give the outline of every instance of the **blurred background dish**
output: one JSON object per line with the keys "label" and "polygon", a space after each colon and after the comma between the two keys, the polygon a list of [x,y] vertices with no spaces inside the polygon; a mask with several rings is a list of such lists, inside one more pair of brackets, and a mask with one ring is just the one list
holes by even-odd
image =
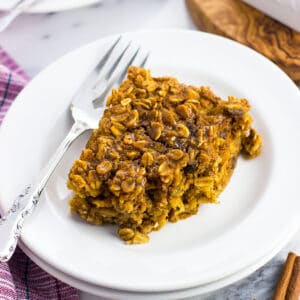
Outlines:
{"label": "blurred background dish", "polygon": [[298,0],[242,0],[252,6],[253,6],[270,16],[288,26],[300,32],[300,1]]}
{"label": "blurred background dish", "polygon": [[[101,2],[103,1],[101,0],[39,0],[38,2],[31,7],[28,11],[28,12],[33,13],[46,13],[59,11],[71,9],[94,4]],[[18,1],[5,0],[0,0],[0,10],[8,10]]]}

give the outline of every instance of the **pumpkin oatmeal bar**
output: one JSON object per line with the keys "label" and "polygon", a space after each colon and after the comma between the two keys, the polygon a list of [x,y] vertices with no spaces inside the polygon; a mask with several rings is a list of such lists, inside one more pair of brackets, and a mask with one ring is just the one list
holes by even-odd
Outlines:
{"label": "pumpkin oatmeal bar", "polygon": [[68,187],[74,191],[74,195],[70,202],[71,211],[78,214],[83,219],[93,224],[113,223],[119,226],[118,233],[121,239],[130,244],[147,242],[151,231],[158,230],[169,221],[174,222],[196,214],[201,203],[216,203],[218,196],[225,187],[233,171],[239,154],[243,153],[247,158],[253,158],[260,153],[262,142],[261,138],[251,126],[250,106],[247,100],[229,96],[227,100],[223,100],[215,95],[208,87],[195,87],[179,83],[175,78],[167,77],[153,78],[148,70],[131,66],[128,70],[128,77],[117,90],[113,90],[106,104],[106,109],[97,129],[92,134],[79,159],[74,162],[69,174]]}

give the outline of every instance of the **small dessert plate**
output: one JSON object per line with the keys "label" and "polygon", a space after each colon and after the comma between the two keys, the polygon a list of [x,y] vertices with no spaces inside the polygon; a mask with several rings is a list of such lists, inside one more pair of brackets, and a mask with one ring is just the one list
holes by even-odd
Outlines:
{"label": "small dessert plate", "polygon": [[[300,223],[299,178],[300,154],[300,92],[293,82],[274,64],[258,53],[233,41],[207,33],[179,30],[164,30],[123,34],[124,38],[134,41],[151,52],[148,65],[154,76],[175,76],[182,82],[198,85],[207,85],[224,98],[230,95],[247,98],[252,106],[253,125],[263,137],[263,153],[253,161],[240,158],[230,182],[220,197],[218,205],[202,205],[197,215],[182,221],[168,224],[159,231],[151,234],[150,243],[141,245],[126,245],[118,238],[115,226],[91,226],[70,213],[68,203],[72,193],[66,188],[68,170],[84,146],[89,134],[84,135],[74,143],[53,175],[36,210],[24,226],[22,241],[31,252],[52,267],[79,280],[108,288],[139,292],[159,292],[186,289],[219,280],[247,268],[276,249],[280,249],[291,235],[298,230]],[[99,56],[117,37],[113,36],[93,42],[66,55],[48,67],[29,83],[13,104],[2,125],[0,133],[0,205],[2,213],[9,208],[14,197],[30,182],[35,178],[72,125],[68,107],[73,94]]]}

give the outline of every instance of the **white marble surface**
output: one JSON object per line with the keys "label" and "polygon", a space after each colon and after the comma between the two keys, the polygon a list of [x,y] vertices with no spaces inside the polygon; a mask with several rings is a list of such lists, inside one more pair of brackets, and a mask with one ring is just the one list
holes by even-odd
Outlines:
{"label": "white marble surface", "polygon": [[[59,13],[52,13],[40,15],[24,15],[18,18],[7,31],[0,33],[0,45],[5,48],[30,75],[34,76],[47,65],[62,55],[75,48],[86,43],[110,34],[143,29],[171,27],[193,29],[195,28],[185,8],[184,0],[103,0],[103,3],[80,9]],[[266,265],[250,276],[232,285],[212,293],[194,298],[194,299],[217,300],[233,299],[266,300],[271,299],[272,293],[285,257],[290,250],[300,253],[300,231],[288,246]],[[81,300],[100,300],[96,297],[82,292]]]}

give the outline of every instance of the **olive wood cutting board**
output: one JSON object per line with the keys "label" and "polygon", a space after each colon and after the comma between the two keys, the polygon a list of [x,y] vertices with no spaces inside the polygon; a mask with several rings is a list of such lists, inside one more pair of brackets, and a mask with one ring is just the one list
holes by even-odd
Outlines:
{"label": "olive wood cutting board", "polygon": [[282,69],[294,80],[296,84],[300,85],[300,33],[286,26],[267,16],[261,12],[239,0],[186,0],[187,7],[194,21],[198,28],[204,31],[218,34],[237,41],[254,49],[270,59]]}

